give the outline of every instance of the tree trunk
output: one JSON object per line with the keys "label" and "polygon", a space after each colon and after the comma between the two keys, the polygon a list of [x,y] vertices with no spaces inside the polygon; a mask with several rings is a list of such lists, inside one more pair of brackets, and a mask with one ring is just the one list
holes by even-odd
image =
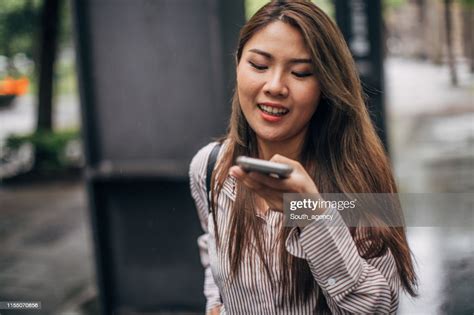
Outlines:
{"label": "tree trunk", "polygon": [[427,22],[426,13],[426,0],[416,0],[415,2],[417,7],[418,23],[418,46],[417,57],[422,60],[423,60],[427,59],[428,53],[427,54],[426,35],[426,31],[427,27],[426,26]]}
{"label": "tree trunk", "polygon": [[470,68],[471,73],[474,73],[474,30],[473,32],[474,24],[474,8],[467,5],[462,8],[463,24],[463,47],[464,55],[469,62]]}
{"label": "tree trunk", "polygon": [[39,84],[37,122],[37,131],[52,131],[52,111],[53,81],[53,76],[54,62],[56,57],[59,25],[59,16],[60,0],[44,0],[41,17],[41,36],[39,56]]}
{"label": "tree trunk", "polygon": [[474,30],[473,32],[474,24],[474,8],[472,7],[469,8],[470,18],[469,16],[470,37],[467,43],[465,44],[469,45],[470,54],[470,58],[471,72],[472,73],[474,74]]}
{"label": "tree trunk", "polygon": [[444,0],[445,25],[446,35],[447,54],[448,64],[450,70],[451,78],[451,82],[455,87],[458,83],[457,73],[456,71],[453,50],[452,26],[451,19],[452,0]]}

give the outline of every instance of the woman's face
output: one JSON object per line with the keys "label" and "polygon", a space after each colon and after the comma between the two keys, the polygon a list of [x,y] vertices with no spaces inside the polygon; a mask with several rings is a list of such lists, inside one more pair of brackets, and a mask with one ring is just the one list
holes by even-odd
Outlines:
{"label": "woman's face", "polygon": [[311,118],[315,111],[320,98],[320,90],[319,83],[313,71],[310,54],[299,31],[295,28],[277,20],[254,34],[244,47],[240,61],[237,67],[237,87],[239,99],[244,116],[259,139],[267,141],[285,141],[297,138],[304,137]]}

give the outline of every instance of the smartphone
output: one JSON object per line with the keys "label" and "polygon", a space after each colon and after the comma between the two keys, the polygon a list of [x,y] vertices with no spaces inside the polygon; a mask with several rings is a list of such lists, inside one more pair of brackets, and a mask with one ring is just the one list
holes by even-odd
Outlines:
{"label": "smartphone", "polygon": [[249,172],[253,171],[263,173],[274,177],[283,178],[287,178],[293,170],[291,166],[286,164],[273,162],[268,161],[244,156],[240,156],[236,159],[236,163],[241,166],[244,171]]}

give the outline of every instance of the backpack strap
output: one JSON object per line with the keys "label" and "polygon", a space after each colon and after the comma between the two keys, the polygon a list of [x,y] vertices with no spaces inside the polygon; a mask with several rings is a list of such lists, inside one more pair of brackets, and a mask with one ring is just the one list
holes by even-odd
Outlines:
{"label": "backpack strap", "polygon": [[213,148],[208,158],[207,166],[206,181],[206,193],[208,197],[208,208],[210,213],[211,211],[211,198],[209,193],[211,189],[211,182],[212,174],[216,164],[218,155],[220,151],[221,145],[221,143],[217,143]]}

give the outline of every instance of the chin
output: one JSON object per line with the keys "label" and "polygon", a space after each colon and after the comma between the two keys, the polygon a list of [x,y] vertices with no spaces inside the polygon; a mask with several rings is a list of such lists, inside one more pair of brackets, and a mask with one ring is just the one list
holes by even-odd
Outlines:
{"label": "chin", "polygon": [[286,136],[284,133],[280,132],[256,132],[256,136],[262,140],[272,142],[278,142],[284,140],[285,140]]}

